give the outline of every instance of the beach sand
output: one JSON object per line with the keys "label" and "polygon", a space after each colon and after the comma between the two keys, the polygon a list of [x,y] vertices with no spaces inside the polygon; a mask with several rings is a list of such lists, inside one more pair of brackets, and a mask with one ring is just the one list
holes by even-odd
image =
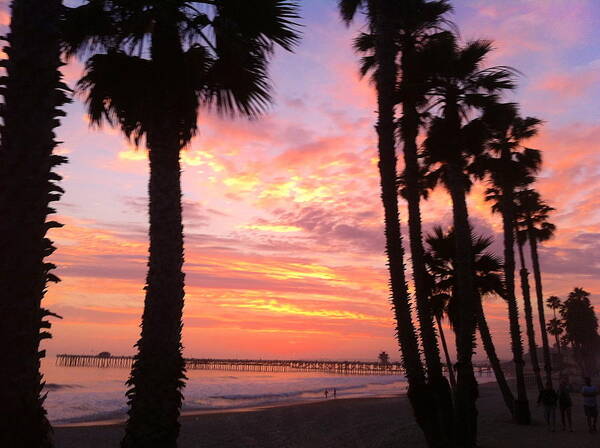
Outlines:
{"label": "beach sand", "polygon": [[[187,415],[181,418],[182,427],[179,442],[179,448],[327,448],[333,447],[364,448],[396,447],[401,446],[420,448],[425,446],[422,434],[414,422],[411,409],[406,398],[401,396],[392,398],[332,399],[327,401],[234,412]],[[542,425],[542,409],[535,406],[536,393],[531,389],[529,396],[534,420],[532,426],[519,426],[511,422],[495,384],[485,384],[480,387],[480,397],[478,404],[480,415],[479,441],[482,448],[503,448],[513,446],[521,448],[588,448],[600,446],[600,434],[587,433],[580,397],[574,397],[573,417],[575,433],[561,432],[552,433]],[[56,448],[95,448],[118,447],[123,431],[123,424],[65,427],[55,427]],[[560,418],[557,414],[557,422],[560,429]]]}

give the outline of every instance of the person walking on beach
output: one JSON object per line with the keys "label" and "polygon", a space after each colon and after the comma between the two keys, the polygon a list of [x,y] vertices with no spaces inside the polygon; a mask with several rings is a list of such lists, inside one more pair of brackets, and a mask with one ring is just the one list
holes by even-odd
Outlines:
{"label": "person walking on beach", "polygon": [[328,397],[329,392],[328,391],[326,388],[324,392],[325,399],[329,398]]}
{"label": "person walking on beach", "polygon": [[538,401],[538,405],[542,404],[544,408],[544,415],[546,423],[553,433],[556,429],[556,407],[558,399],[558,396],[556,392],[552,387],[551,383],[549,381],[543,390],[539,392]]}
{"label": "person walking on beach", "polygon": [[584,379],[585,384],[582,389],[584,409],[589,431],[591,433],[596,432],[596,428],[598,413],[597,402],[598,388],[592,385],[589,376]]}
{"label": "person walking on beach", "polygon": [[572,425],[572,414],[571,410],[572,406],[572,400],[570,394],[570,386],[565,378],[562,378],[559,385],[558,397],[559,409],[560,409],[562,426],[563,431],[567,431],[567,427],[570,432],[573,432]]}
{"label": "person walking on beach", "polygon": [[337,392],[336,388],[333,388],[333,398],[335,399],[337,396]]}

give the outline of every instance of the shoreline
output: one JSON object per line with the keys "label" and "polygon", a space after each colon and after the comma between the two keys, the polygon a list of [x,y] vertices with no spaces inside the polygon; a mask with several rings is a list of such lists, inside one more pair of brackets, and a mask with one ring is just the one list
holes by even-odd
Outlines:
{"label": "shoreline", "polygon": [[[390,397],[339,398],[303,403],[281,404],[233,410],[187,411],[180,418],[181,428],[178,446],[182,448],[279,448],[283,447],[304,448],[387,448],[397,447],[399,442],[412,448],[425,448],[425,442],[420,429],[415,422],[410,405],[404,394]],[[538,391],[531,387],[528,392],[532,415],[532,425],[522,426],[514,424],[495,383],[480,384],[480,397],[478,401],[479,419],[479,445],[486,448],[503,448],[512,444],[530,448],[596,448],[600,442],[600,435],[587,433],[580,394],[573,394],[573,413],[574,433],[560,431],[552,433],[543,424],[543,409],[535,406]],[[103,448],[111,446],[118,446],[124,432],[124,422],[120,421],[105,425],[91,424],[81,424],[55,427],[55,443],[58,448]]]}
{"label": "shoreline", "polygon": [[[270,409],[309,405],[333,401],[350,400],[364,400],[394,398],[406,397],[405,393],[397,394],[385,394],[362,397],[343,397],[297,401],[292,401],[261,405],[244,407],[236,407],[220,409],[208,409],[204,410],[200,409],[192,409],[181,412],[181,418],[188,418],[205,415],[224,414],[241,413],[256,412]],[[124,425],[127,417],[120,414],[118,417],[94,420],[86,420],[62,423],[51,423],[53,428],[66,428],[89,427],[115,426]]]}

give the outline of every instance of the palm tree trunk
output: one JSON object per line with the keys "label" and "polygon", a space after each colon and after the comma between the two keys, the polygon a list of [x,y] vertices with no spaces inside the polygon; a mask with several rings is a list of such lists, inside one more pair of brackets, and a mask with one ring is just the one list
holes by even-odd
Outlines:
{"label": "palm tree trunk", "polygon": [[125,436],[121,444],[122,448],[146,448],[153,447],[176,448],[180,426],[178,421],[180,413],[185,376],[185,363],[183,359],[181,337],[183,323],[182,318],[184,302],[184,247],[182,218],[180,152],[183,143],[180,134],[180,124],[174,117],[178,118],[181,98],[173,97],[168,80],[178,79],[172,72],[182,69],[183,52],[176,26],[169,20],[155,22],[152,38],[151,58],[157,74],[156,97],[157,104],[152,104],[154,117],[146,136],[150,162],[149,201],[150,240],[148,270],[140,339],[137,344],[138,351],[133,365],[127,393],[130,407]]}
{"label": "palm tree trunk", "polygon": [[505,403],[510,413],[514,416],[514,397],[502,370],[499,358],[497,356],[495,348],[480,299],[479,303],[478,318],[478,326],[483,345],[497,382]]}
{"label": "palm tree trunk", "polygon": [[182,315],[184,301],[183,246],[183,235],[180,180],[179,143],[165,118],[165,125],[149,132],[147,137],[150,163],[149,198],[150,237],[149,258],[145,301],[141,327],[141,337],[137,343],[138,351],[133,366],[127,394],[130,406],[129,416],[122,448],[132,448],[158,446],[168,448],[175,448],[180,426],[178,422],[181,405],[185,374],[181,343]]}
{"label": "palm tree trunk", "polygon": [[511,344],[515,369],[517,388],[517,399],[515,402],[515,418],[518,424],[530,424],[531,420],[524,373],[523,346],[519,321],[518,307],[515,295],[515,281],[514,274],[515,268],[514,245],[514,203],[512,188],[503,188],[502,195],[502,214],[504,241],[504,265],[506,297],[508,308],[510,326]]}
{"label": "palm tree trunk", "polygon": [[544,385],[540,373],[537,350],[537,345],[535,339],[535,334],[533,320],[529,283],[528,280],[528,272],[525,266],[525,263],[523,251],[523,245],[517,242],[518,249],[521,267],[520,272],[520,276],[524,305],[524,309],[527,335],[532,365],[537,386],[539,391],[544,390]]}
{"label": "palm tree trunk", "polygon": [[530,225],[529,232],[529,238],[534,275],[539,322],[541,330],[542,343],[544,359],[544,368],[546,375],[546,381],[552,384],[552,367],[551,358],[546,326],[543,294],[541,272],[537,246],[537,240]]}
{"label": "palm tree trunk", "polygon": [[58,109],[67,102],[66,87],[61,81],[59,27],[62,4],[60,0],[14,0],[11,4],[12,10],[10,32],[6,38],[8,45],[5,50],[8,57],[2,64],[6,71],[6,77],[1,79],[3,97],[0,155],[0,401],[0,446],[47,448],[52,447],[51,430],[44,407],[43,377],[40,371],[40,361],[45,355],[45,350],[39,350],[41,341],[50,337],[50,323],[44,319],[53,314],[41,307],[48,282],[59,281],[51,272],[56,266],[43,260],[55,250],[52,241],[46,236],[47,230],[62,226],[54,221],[47,222],[48,215],[56,212],[48,206],[59,199],[63,190],[53,182],[62,178],[51,170],[66,161],[65,157],[52,154],[56,146],[54,131],[64,113]]}
{"label": "palm tree trunk", "polygon": [[448,376],[452,390],[454,391],[456,388],[456,381],[453,366],[447,344],[440,317],[436,317],[436,320],[441,341],[446,361],[448,372]]}
{"label": "palm tree trunk", "polygon": [[[417,107],[417,99],[412,88],[405,87],[404,91],[408,92],[403,99],[402,106],[403,111],[400,130],[403,143],[403,149],[408,209],[408,222],[417,313],[422,344],[427,371],[428,383],[437,400],[438,417],[444,427],[444,431],[448,434],[453,433],[454,419],[451,389],[446,378],[443,374],[436,334],[433,322],[433,315],[429,300],[430,293],[428,285],[423,243],[420,204],[419,169],[417,154],[417,140],[419,125],[419,117]],[[416,85],[414,73],[415,64],[414,60],[415,42],[407,38],[403,44],[401,58],[402,82],[407,86]],[[450,378],[454,380],[452,371]]]}
{"label": "palm tree trunk", "polygon": [[459,304],[459,323],[457,331],[457,364],[456,413],[458,421],[457,438],[460,447],[475,447],[477,440],[477,414],[476,401],[478,397],[478,386],[475,377],[472,362],[472,357],[475,345],[475,336],[477,308],[473,279],[471,239],[471,232],[466,201],[466,180],[460,169],[452,164],[448,164],[448,185],[452,202],[455,239],[457,293]]}
{"label": "palm tree trunk", "polygon": [[375,55],[378,62],[376,77],[378,112],[378,121],[376,127],[378,138],[379,166],[381,189],[381,197],[384,209],[386,246],[392,296],[391,300],[397,326],[396,330],[401,349],[402,360],[409,386],[408,396],[414,411],[416,419],[423,432],[430,447],[444,446],[442,434],[436,421],[436,410],[432,403],[432,394],[427,386],[414,326],[412,322],[410,300],[405,276],[404,255],[402,244],[398,206],[394,116],[394,95],[397,75],[396,60],[397,51],[394,44],[394,34],[388,2],[381,1],[374,4]]}

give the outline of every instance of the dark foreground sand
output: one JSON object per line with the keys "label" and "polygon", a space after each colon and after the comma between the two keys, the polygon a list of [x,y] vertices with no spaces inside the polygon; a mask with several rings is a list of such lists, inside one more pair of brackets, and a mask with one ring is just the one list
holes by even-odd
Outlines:
{"label": "dark foreground sand", "polygon": [[[340,399],[308,404],[284,406],[246,412],[215,413],[183,417],[179,448],[185,448],[351,448],[424,447],[423,437],[414,422],[407,400],[403,397],[390,398]],[[534,424],[525,428],[511,423],[495,384],[487,384],[480,387],[481,397],[478,403],[480,412],[480,447],[485,448],[588,448],[600,446],[600,433],[590,435],[586,430],[582,407],[579,398],[575,397],[574,416],[574,433],[557,432],[552,434],[542,424],[542,410],[532,405]],[[91,448],[118,447],[123,429],[122,425],[61,427],[55,429],[57,448]],[[534,403],[534,392],[530,390],[530,400]]]}

